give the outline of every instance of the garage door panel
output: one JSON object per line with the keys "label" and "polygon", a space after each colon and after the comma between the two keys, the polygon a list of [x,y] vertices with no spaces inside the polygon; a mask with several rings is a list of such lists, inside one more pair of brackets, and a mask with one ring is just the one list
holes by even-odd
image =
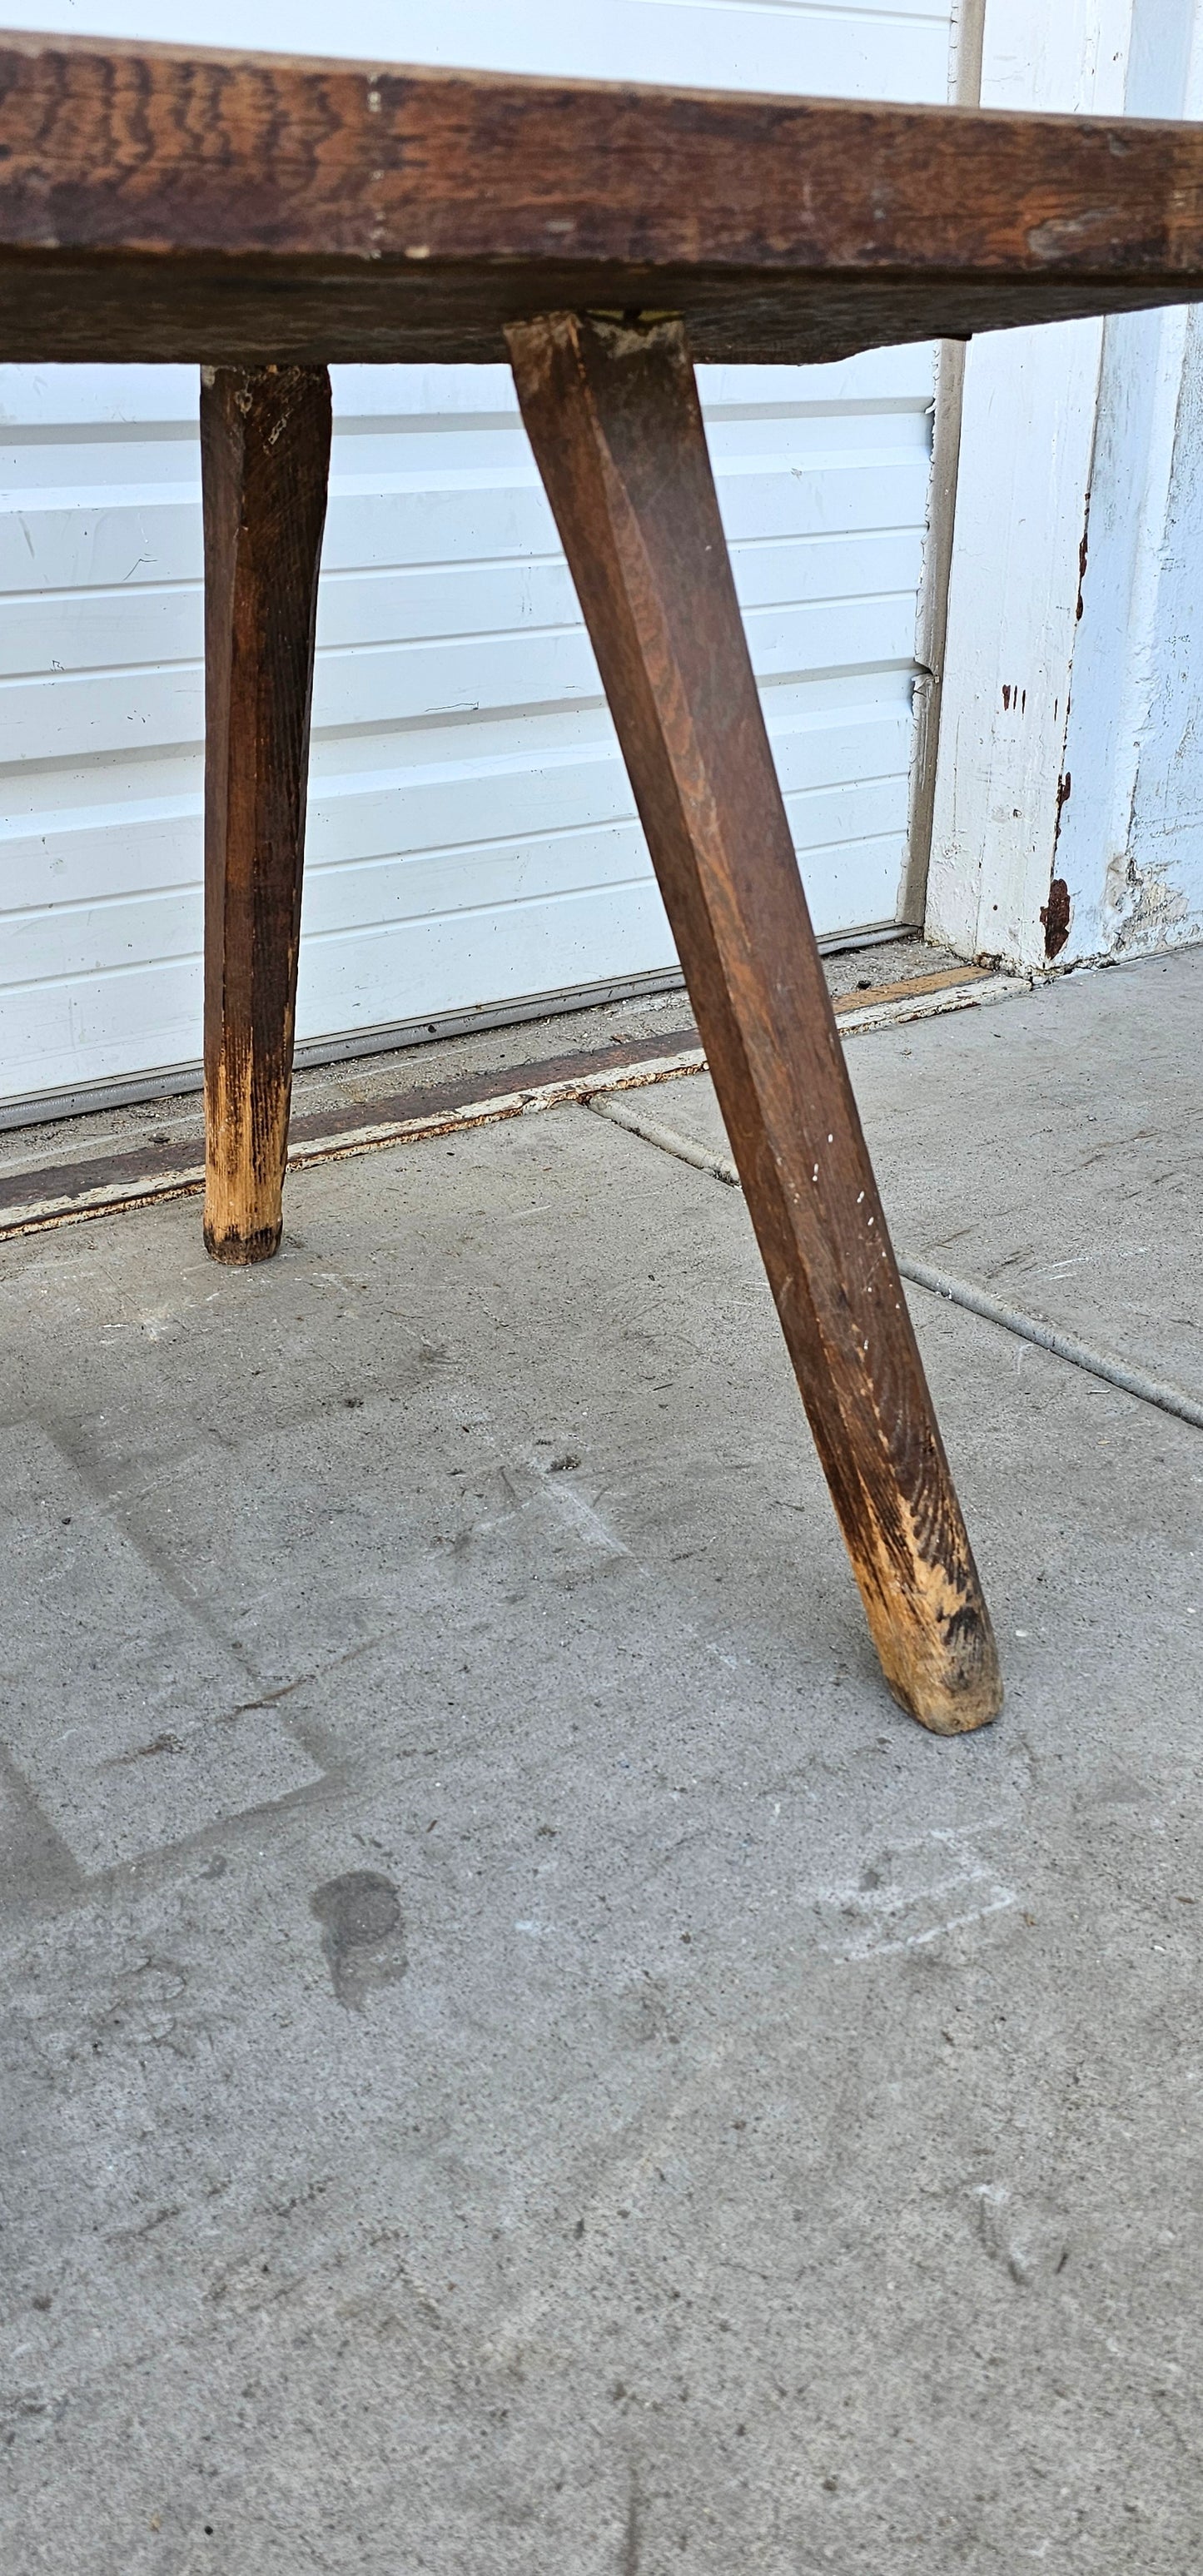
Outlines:
{"label": "garage door panel", "polygon": [[[118,593],[174,582],[199,582],[202,561],[199,467],[188,485],[176,478],[158,493],[117,481],[40,494],[7,478],[0,493],[0,580],[6,602],[34,591],[102,587]],[[381,475],[363,490],[342,469],[343,436],[336,434],[322,570],[327,573],[559,557],[553,521],[531,464],[499,465],[491,482],[449,470],[440,476]],[[926,415],[921,445],[911,438],[915,415],[903,406],[884,420],[899,432],[897,444],[883,436],[883,417],[874,415],[874,441],[850,456],[831,448],[781,453],[786,424],[774,422],[774,452],[716,456],[716,475],[726,531],[731,542],[923,523],[928,465]]]}
{"label": "garage door panel", "polygon": [[[795,833],[805,833],[807,856],[802,872],[810,893],[819,899],[831,852],[843,841],[855,842],[882,837],[905,841],[908,815],[908,783],[905,775],[894,772],[877,779],[865,779],[832,787],[804,790],[786,797],[786,807]],[[839,928],[838,918],[826,921],[825,928]]]}
{"label": "garage door panel", "polygon": [[[709,383],[718,370],[702,370],[709,451],[716,471],[754,471],[762,458],[788,472],[808,458],[820,469],[851,463],[881,444],[883,419],[890,420],[889,445],[894,454],[907,445],[921,460],[925,448],[924,411],[931,394],[926,366],[917,387],[878,399],[877,408],[852,397],[842,404],[820,396],[807,406],[795,398],[774,402],[723,397]],[[485,415],[472,414],[460,425],[445,417],[432,422],[404,408],[369,424],[342,422],[338,467],[349,500],[387,490],[461,488],[490,490],[501,477],[540,490],[514,396]],[[335,370],[336,387],[348,371]]]}
{"label": "garage door panel", "polygon": [[[709,426],[724,522],[730,541],[911,524],[924,516],[928,462],[928,419],[908,402],[871,418],[872,438],[853,446],[851,418],[825,424],[822,446],[803,437],[815,423],[801,420],[791,445],[789,421],[773,419],[771,446],[752,445],[764,422],[742,417],[729,421],[730,443],[719,444],[713,411]],[[29,456],[5,455],[0,443],[0,574],[6,603],[34,591],[102,587],[116,592],[201,578],[200,463],[190,455],[187,481],[177,472],[156,490],[149,478],[99,480],[46,490],[16,480],[15,466],[28,473]],[[498,456],[492,469],[401,472],[396,461],[397,428],[392,472],[369,477],[348,471],[344,456],[355,440],[337,417],[323,572],[478,564],[491,569],[500,559],[559,558],[554,523],[528,454]],[[100,442],[93,466],[120,464],[122,447]]]}
{"label": "garage door panel", "polygon": [[251,45],[318,55],[332,51],[394,63],[407,40],[422,62],[584,78],[628,78],[709,86],[909,99],[943,97],[947,73],[948,0],[892,0],[889,8],[863,0],[597,0],[591,9],[566,10],[560,0],[440,0],[439,8],[405,20],[393,0],[346,0],[335,14],[328,0],[292,0],[286,13],[272,0],[148,0],[25,0],[22,23],[32,27],[234,47]]}
{"label": "garage door panel", "polygon": [[32,592],[53,591],[70,596],[96,587],[124,593],[141,582],[200,582],[200,499],[192,488],[149,502],[104,491],[81,498],[56,496],[53,503],[10,487],[0,490],[0,599],[6,604]]}
{"label": "garage door panel", "polygon": [[[601,685],[563,564],[518,564],[482,568],[463,581],[424,582],[415,601],[413,574],[365,583],[336,582],[315,677],[314,722],[318,730],[599,697]],[[0,740],[8,760],[52,761],[66,743],[76,756],[201,742],[203,725],[202,598],[196,583],[186,590],[103,593],[75,605],[68,599],[10,601],[0,607],[0,658],[29,677],[0,681]],[[757,675],[912,663],[914,646],[914,590],[922,542],[919,527],[894,531],[890,557],[865,544],[854,567],[881,585],[860,598],[849,589],[855,570],[843,541],[833,543],[831,563],[822,544],[776,539],[788,484],[775,477],[770,495],[772,544],[736,551],[737,582],[746,602],[749,642]],[[389,629],[425,624],[413,643],[377,641]],[[327,640],[330,621],[358,640],[337,650]],[[512,622],[498,633],[474,621],[507,616]],[[749,604],[766,589],[776,596],[769,607]],[[812,607],[795,595],[807,586],[819,596]]]}
{"label": "garage door panel", "polygon": [[[549,827],[545,835],[465,846],[465,781],[401,773],[402,795],[357,792],[355,780],[315,801],[298,1024],[301,1041],[316,1042],[332,1030],[356,1037],[380,1023],[463,1006],[422,997],[453,990],[447,978],[510,960],[525,938],[530,995],[554,992],[560,968],[571,983],[587,936],[597,935],[612,979],[671,964],[671,945],[654,887],[648,882],[622,765],[611,744],[569,764],[552,763],[544,811],[560,815],[585,796],[612,819],[591,832]],[[200,806],[178,797],[139,815],[131,829],[146,890],[110,905],[90,902],[92,839],[67,817],[37,840],[60,896],[50,913],[9,911],[3,928],[9,980],[2,1017],[5,1059],[22,1067],[31,1087],[50,1086],[61,1055],[84,1048],[110,1078],[120,1078],[128,1060],[128,1026],[154,1029],[159,1066],[193,1062],[199,1044],[201,910],[198,884],[153,886],[156,868],[171,874],[181,845],[200,846]],[[905,852],[907,722],[903,705],[864,708],[852,739],[839,711],[797,705],[798,691],[775,740],[788,809],[816,855],[805,873],[819,931],[837,929],[849,901],[888,918]],[[388,851],[388,826],[401,813],[443,841],[425,851]],[[536,915],[571,894],[579,909],[540,931]],[[383,852],[377,864],[339,858],[338,852],[374,844]],[[11,883],[20,846],[0,849],[0,883]],[[512,908],[523,917],[500,934],[497,921]],[[440,981],[422,982],[437,958]],[[521,769],[507,783],[521,794]],[[489,790],[508,784],[494,772]]]}
{"label": "garage door panel", "polygon": [[[320,599],[298,1030],[311,1049],[369,1042],[398,1026],[672,971],[672,948],[595,669],[504,366],[336,369],[334,455]],[[199,1058],[203,601],[196,372],[191,368],[0,368],[0,1099],[153,1078]],[[705,368],[701,383],[724,523],[798,855],[819,929],[835,933],[894,918],[905,875],[916,624],[930,473],[931,350],[874,351],[827,368]],[[445,0],[421,30],[429,59],[657,79],[770,89],[921,99],[947,94],[949,0],[607,0],[572,14],[541,0]],[[278,13],[247,0],[95,0],[97,31],[246,44],[279,39]],[[288,48],[395,53],[396,0],[347,0],[334,30],[326,0],[293,0]],[[27,0],[27,20],[86,33],[94,0]]]}
{"label": "garage door panel", "polygon": [[753,666],[761,682],[821,671],[852,674],[857,671],[912,670],[914,653],[914,592],[912,588],[891,595],[857,600],[833,598],[808,607],[775,607],[749,612],[746,623]]}
{"label": "garage door panel", "polygon": [[[305,914],[306,937],[396,920],[412,920],[437,910],[481,910],[492,900],[503,902],[554,894],[558,886],[571,893],[631,880],[644,875],[643,842],[634,816],[588,829],[537,835],[499,845],[494,841],[412,853],[384,850],[378,856],[316,866],[309,880]],[[841,843],[888,839],[896,844],[906,829],[906,800],[894,778],[856,786],[809,792],[808,830],[815,835],[815,857],[824,859]]]}
{"label": "garage door panel", "polygon": [[125,1079],[129,1062],[129,1029],[133,1021],[157,1068],[186,1068],[196,1062],[199,1023],[196,969],[190,958],[165,963],[152,959],[108,975],[94,971],[85,979],[42,980],[5,992],[1,1022],[5,1067],[19,1067],[29,1097],[63,1091],[63,1066],[82,1061],[91,1068],[89,1080],[118,1083]]}
{"label": "garage door panel", "polygon": [[6,969],[13,990],[38,981],[57,982],[79,978],[79,956],[87,954],[92,972],[108,976],[137,971],[145,961],[178,960],[194,966],[199,956],[202,933],[202,900],[200,887],[190,884],[105,904],[83,904],[52,910],[47,916],[7,914],[4,925]]}
{"label": "garage door panel", "polygon": [[[160,437],[166,431],[185,447],[196,431],[198,371],[191,365],[124,364],[104,367],[0,365],[0,430],[18,444],[32,433],[31,450],[54,436],[60,444],[84,431],[87,447],[99,438]],[[698,370],[704,401],[713,406],[763,415],[776,411],[866,414],[908,401],[921,408],[930,395],[930,368],[921,343],[895,349],[876,348],[819,366],[711,364]],[[398,372],[377,363],[340,365],[332,370],[337,410],[359,438],[398,418],[457,427],[468,418],[518,416],[510,373],[507,365],[415,365],[404,370],[404,401],[397,401]]]}
{"label": "garage door panel", "polygon": [[[551,513],[533,478],[535,468],[499,467],[497,481],[487,489],[474,479],[449,473],[440,479],[382,478],[370,498],[345,487],[337,444],[322,568],[330,572],[406,564],[445,564],[501,557],[559,556]],[[836,450],[782,453],[783,424],[774,451],[741,460],[730,452],[716,464],[716,478],[726,533],[734,541],[923,523],[929,459],[926,426],[922,448],[912,444],[910,409],[875,418],[875,441],[849,457]],[[897,421],[904,432],[897,447],[882,432]]]}
{"label": "garage door panel", "polygon": [[[577,600],[564,562],[519,560],[460,568],[452,582],[443,567],[323,574],[319,610],[319,652],[360,651],[382,644],[430,641],[560,627],[578,622]],[[203,602],[199,579],[171,586],[144,584],[66,592],[49,590],[0,603],[0,680],[109,672],[200,661],[203,644]],[[923,552],[921,528],[913,525],[856,535],[780,536],[733,549],[737,590],[746,613],[769,606],[853,601],[909,592],[912,604]],[[14,727],[3,737],[11,752],[25,749],[24,737]]]}
{"label": "garage door panel", "polygon": [[904,813],[895,831],[862,840],[840,840],[810,854],[811,908],[815,931],[820,938],[837,934],[851,914],[868,921],[887,922],[894,918],[907,861],[907,819]]}
{"label": "garage door panel", "polygon": [[[95,589],[80,593],[53,591],[0,603],[0,679],[51,678],[57,674],[87,674],[182,662],[198,662],[203,651],[203,602],[199,581],[159,590],[141,586],[135,598],[129,589]],[[24,749],[24,736],[7,730],[0,737],[9,758],[17,748]]]}
{"label": "garage door panel", "polygon": [[541,900],[639,881],[644,875],[642,838],[634,820],[507,844],[500,867],[495,843],[408,857],[392,854],[375,861],[316,872],[306,918],[306,936],[317,938],[419,920],[428,915],[487,911],[490,905]]}
{"label": "garage door panel", "polygon": [[[484,724],[472,728],[473,748],[448,761],[438,733],[358,743],[371,762],[361,770],[345,767],[350,744],[316,743],[310,794],[306,908],[323,868],[394,855],[438,854],[449,864],[458,848],[487,842],[502,854],[529,836],[632,819],[633,805],[626,774],[603,711],[595,707],[524,724],[522,749],[495,749],[511,728]],[[143,763],[142,785],[159,789],[110,808],[65,798],[64,788],[95,785],[85,773],[70,781],[33,771],[22,782],[26,813],[0,834],[0,915],[59,916],[71,906],[95,904],[100,889],[120,882],[128,900],[200,880],[201,806],[190,760]],[[765,700],[778,770],[800,846],[826,848],[842,826],[852,833],[873,827],[860,821],[866,798],[876,798],[887,784],[904,816],[912,721],[904,688],[853,705],[829,699],[827,683],[776,686]],[[85,972],[86,948],[81,938],[77,971]]]}
{"label": "garage door panel", "polygon": [[[379,573],[323,571],[318,626],[319,650],[354,649],[360,645],[572,623],[578,618],[576,596],[562,557],[461,567],[452,583],[442,567],[419,570],[398,567]],[[745,609],[777,603],[820,601],[909,590],[913,598],[921,560],[922,524],[913,518],[908,523],[865,533],[799,534],[777,529],[766,542],[733,547],[736,588]],[[180,607],[174,628],[164,622],[164,636],[190,634],[194,651],[198,608]],[[50,667],[46,660],[19,667]]]}
{"label": "garage door panel", "polygon": [[[488,852],[500,876],[540,836],[558,843],[618,824],[635,829],[629,785],[614,743],[605,739],[566,758],[547,752],[536,771],[479,763],[471,780],[429,764],[391,770],[385,783],[365,784],[354,775],[318,780],[311,795],[304,922],[329,921],[332,906],[352,901],[351,882],[357,871],[368,886],[381,863],[402,866],[421,858],[442,878],[442,892],[460,854]],[[95,923],[106,908],[116,920],[125,905],[135,917],[144,899],[187,891],[196,898],[191,914],[198,926],[202,820],[199,796],[166,794],[98,822],[67,809],[41,811],[34,830],[12,829],[0,839],[0,915],[4,923],[6,982],[35,974],[40,922],[53,929],[55,972],[86,973]],[[809,850],[821,855],[840,839],[906,829],[909,717],[905,707],[862,709],[854,722],[774,726],[778,766],[794,831]],[[126,892],[104,908],[96,903],[96,884],[120,868]],[[162,937],[134,921],[129,936],[156,949]],[[31,906],[23,900],[36,877],[43,900]],[[473,841],[483,809],[491,831]],[[26,941],[19,971],[14,941]]]}
{"label": "garage door panel", "polygon": [[[338,731],[360,724],[422,718],[431,715],[601,699],[600,677],[583,627],[574,625],[552,630],[432,641],[324,656],[315,674],[314,723],[319,730]],[[821,670],[912,668],[914,645],[914,590],[883,599],[823,601],[812,607],[777,606],[749,613],[747,628],[754,668],[762,678]],[[174,702],[168,682],[164,704]]]}
{"label": "garage door panel", "polygon": [[818,536],[777,535],[767,543],[731,547],[737,592],[745,613],[772,604],[866,598],[907,590],[913,601],[922,565],[923,525],[913,520],[904,525],[855,533],[844,529]]}
{"label": "garage door panel", "polygon": [[[649,971],[673,965],[672,941],[654,886],[644,877],[624,885],[559,892],[553,899],[491,904],[481,912],[465,911],[313,937],[302,950],[297,1030],[302,1041],[314,1027],[339,1027],[352,1037],[377,1025],[364,995],[387,988],[398,1022],[414,1022],[426,1011],[456,1013],[478,963],[482,935],[509,975],[527,974],[528,982],[511,987],[537,1001],[591,980],[588,957],[603,959],[595,980],[628,980],[633,953],[651,960]],[[831,902],[870,900],[888,915],[894,900],[906,836],[902,834],[875,842],[839,847],[832,871],[834,897],[825,888],[815,925],[822,936]]]}
{"label": "garage door panel", "polygon": [[642,972],[671,971],[674,961],[672,942],[654,884],[644,876],[630,885],[559,894],[552,900],[490,907],[486,914],[461,913],[316,939],[303,952],[298,995],[298,1030],[302,1038],[315,1022],[339,1027],[352,1036],[375,1025],[364,1013],[364,993],[387,987],[400,1024],[420,1023],[427,1014],[460,1014],[479,963],[481,936],[487,936],[495,969],[513,994],[536,1001],[592,983],[629,979],[633,954],[651,961]]}
{"label": "garage door panel", "polygon": [[[99,886],[119,884],[123,892],[112,900],[136,904],[143,896],[185,887],[199,896],[203,834],[200,796],[193,785],[186,793],[146,798],[98,815],[94,806],[53,808],[48,799],[63,783],[34,772],[33,783],[43,799],[31,824],[14,818],[0,837],[0,918],[7,971],[11,928],[18,917],[59,919],[69,910],[95,903]],[[77,939],[74,972],[86,973],[86,946],[82,933]],[[0,1033],[3,1028],[3,997],[0,993]]]}
{"label": "garage door panel", "polygon": [[[397,1002],[414,968],[404,943],[420,939],[420,907],[441,897],[449,917],[464,915],[449,955],[477,959],[476,974],[497,972],[487,885],[497,912],[550,880],[554,865],[582,902],[581,867],[624,873],[641,852],[624,771],[602,708],[548,720],[543,759],[532,741],[530,776],[539,778],[545,841],[510,834],[507,800],[528,794],[521,772],[496,772],[482,759],[469,782],[437,765],[390,772],[402,787],[395,801],[347,777],[314,780],[303,949],[306,959],[297,1022],[307,1040],[329,1029],[361,1030],[406,1013]],[[780,684],[766,690],[766,712],[794,833],[805,842],[802,869],[820,930],[839,930],[847,901],[870,906],[858,919],[889,920],[895,907],[906,848],[911,720],[906,674],[900,672],[883,692],[850,709],[846,691],[829,681]],[[643,938],[654,920],[658,935],[647,956],[663,957],[667,935],[653,887],[645,904],[618,904],[605,952],[609,977],[647,972],[642,949],[622,946],[622,925]],[[468,849],[474,796],[494,838]],[[565,819],[586,800],[595,822],[592,831],[564,829]],[[598,739],[563,745],[561,726],[598,727]],[[346,936],[335,977],[330,934],[340,921]],[[388,848],[390,827],[404,817],[405,847]],[[367,846],[380,854],[371,866],[354,859]],[[529,994],[555,989],[529,981]]]}
{"label": "garage door panel", "polygon": [[26,762],[53,762],[67,744],[71,759],[86,759],[92,755],[197,743],[204,723],[203,671],[197,663],[177,666],[121,669],[0,684],[0,741],[6,746],[19,742]]}

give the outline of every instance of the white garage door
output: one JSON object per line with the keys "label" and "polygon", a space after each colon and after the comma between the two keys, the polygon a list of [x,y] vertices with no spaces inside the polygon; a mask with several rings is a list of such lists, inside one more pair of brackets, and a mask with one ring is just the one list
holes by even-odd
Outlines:
{"label": "white garage door", "polygon": [[[666,980],[674,955],[592,660],[504,369],[337,369],[336,434],[320,608],[298,1034],[309,1057],[385,1044],[398,1032],[546,1006],[552,996]],[[0,1104],[51,1107],[156,1089],[196,1068],[200,1049],[201,549],[195,375],[187,369],[0,369],[0,683],[5,717],[0,775]],[[931,351],[878,352],[831,369],[705,370],[703,388],[725,522],[803,872],[820,932],[833,934],[897,919],[905,863],[916,611],[930,457]],[[596,0],[577,30],[544,0],[506,6],[447,0],[408,10],[364,0],[208,5],[158,0],[88,10],[58,2],[18,13],[31,26],[789,90],[921,98],[947,93],[947,0],[903,0],[889,9],[731,0]]]}

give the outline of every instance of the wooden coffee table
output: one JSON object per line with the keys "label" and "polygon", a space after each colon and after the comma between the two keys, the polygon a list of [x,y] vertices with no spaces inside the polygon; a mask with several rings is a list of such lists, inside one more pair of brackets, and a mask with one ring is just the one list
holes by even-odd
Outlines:
{"label": "wooden coffee table", "polygon": [[884,344],[1203,298],[1203,126],[735,96],[316,62],[15,35],[0,39],[0,355],[10,361],[200,361],[206,570],[206,1245],[219,1261],[254,1262],[277,1249],[287,1146],[315,613],[329,452],[331,361],[494,361],[507,355],[605,686],[787,1343],[889,1687],[918,1720],[945,1734],[987,1723],[1002,1698],[995,1643],[926,1385],[828,999],[743,634],[698,404],[692,360],[821,362]]}

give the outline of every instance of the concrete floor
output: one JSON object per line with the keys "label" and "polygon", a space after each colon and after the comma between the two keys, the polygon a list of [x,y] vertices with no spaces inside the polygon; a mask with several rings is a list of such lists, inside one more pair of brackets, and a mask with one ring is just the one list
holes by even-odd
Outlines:
{"label": "concrete floor", "polygon": [[[3,1247],[3,2050],[4,2342],[0,2561],[8,2576],[419,2576],[990,2576],[1023,2568],[1181,2576],[1203,2558],[1200,1939],[1203,1434],[917,1291],[916,1324],[1003,1647],[1009,1703],[987,1735],[938,1742],[904,1719],[882,1691],[737,1193],[577,1107],[298,1175],[280,1260],[246,1275],[207,1265],[190,1201]],[[1200,1389],[1198,951],[852,1041],[848,1052],[898,1242]],[[665,1121],[719,1134],[702,1076],[646,1094]]]}

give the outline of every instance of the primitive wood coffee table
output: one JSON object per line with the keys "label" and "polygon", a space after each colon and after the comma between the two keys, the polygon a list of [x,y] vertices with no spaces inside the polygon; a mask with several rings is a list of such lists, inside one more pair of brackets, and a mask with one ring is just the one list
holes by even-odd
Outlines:
{"label": "primitive wood coffee table", "polygon": [[816,362],[910,340],[1203,298],[1203,127],[733,96],[291,60],[18,36],[0,37],[0,356],[11,361],[200,360],[206,572],[206,1246],[219,1261],[254,1262],[278,1248],[288,1125],[316,596],[329,455],[331,361],[492,361],[507,356],[599,665],[792,1360],[888,1684],[902,1704],[936,1732],[964,1732],[990,1720],[1002,1698],[995,1642],[936,1424],[841,1052],[747,653],[706,446],[691,360]]}

